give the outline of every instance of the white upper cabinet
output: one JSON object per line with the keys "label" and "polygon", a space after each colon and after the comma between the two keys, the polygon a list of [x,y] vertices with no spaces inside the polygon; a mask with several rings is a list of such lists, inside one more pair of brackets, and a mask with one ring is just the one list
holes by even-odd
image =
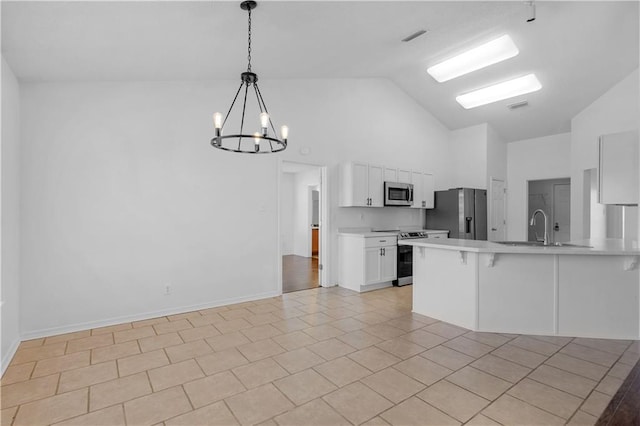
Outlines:
{"label": "white upper cabinet", "polygon": [[410,183],[414,185],[414,200],[412,208],[434,208],[434,179],[432,174],[414,171],[407,169],[389,167],[361,162],[352,161],[341,164],[339,168],[340,173],[339,182],[339,207],[384,207],[384,182]]}
{"label": "white upper cabinet", "polygon": [[396,168],[384,167],[384,181],[387,182],[398,182],[398,169]]}
{"label": "white upper cabinet", "polygon": [[404,169],[398,168],[388,167],[384,166],[384,181],[387,182],[412,183],[412,174],[411,170]]}
{"label": "white upper cabinet", "polygon": [[634,131],[599,136],[599,202],[603,204],[638,205],[639,181],[639,151],[638,133]]}
{"label": "white upper cabinet", "polygon": [[366,207],[383,207],[383,182],[384,170],[383,166],[357,162],[348,162],[340,165],[340,190],[339,205],[342,207],[351,207],[355,206]]}
{"label": "white upper cabinet", "polygon": [[402,169],[398,169],[398,178],[397,182],[404,183],[412,183],[412,173],[410,170]]}
{"label": "white upper cabinet", "polygon": [[412,208],[434,208],[434,179],[432,174],[414,171],[412,173],[412,182],[414,186],[414,200]]}

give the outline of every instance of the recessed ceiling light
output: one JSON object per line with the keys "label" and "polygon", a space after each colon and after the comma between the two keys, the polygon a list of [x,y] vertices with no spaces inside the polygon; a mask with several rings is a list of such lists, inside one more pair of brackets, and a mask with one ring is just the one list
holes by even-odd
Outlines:
{"label": "recessed ceiling light", "polygon": [[456,97],[456,101],[462,105],[466,109],[468,109],[487,104],[536,91],[542,87],[535,74],[528,74],[528,75],[483,88]]}
{"label": "recessed ceiling light", "polygon": [[498,38],[439,63],[427,69],[427,71],[437,82],[443,82],[505,60],[515,56],[520,52],[508,35],[504,35]]}

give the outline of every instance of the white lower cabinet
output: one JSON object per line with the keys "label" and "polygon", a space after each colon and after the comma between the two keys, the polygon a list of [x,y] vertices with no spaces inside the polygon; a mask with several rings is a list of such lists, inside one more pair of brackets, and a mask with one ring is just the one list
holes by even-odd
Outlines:
{"label": "white lower cabinet", "polygon": [[339,238],[339,256],[340,260],[339,273],[339,285],[358,292],[374,290],[392,285],[392,281],[397,278],[397,236],[365,236],[357,234],[341,234]]}
{"label": "white lower cabinet", "polygon": [[383,252],[380,258],[380,271],[379,282],[383,282],[392,281],[397,279],[397,245],[391,246],[383,247]]}

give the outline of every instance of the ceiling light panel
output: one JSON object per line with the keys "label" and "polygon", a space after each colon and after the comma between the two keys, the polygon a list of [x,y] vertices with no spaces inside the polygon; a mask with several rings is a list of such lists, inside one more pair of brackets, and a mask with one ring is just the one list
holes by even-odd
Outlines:
{"label": "ceiling light panel", "polygon": [[456,97],[456,101],[466,109],[472,108],[491,103],[540,90],[542,87],[535,74],[528,74],[528,75],[483,88],[478,90],[461,95]]}
{"label": "ceiling light panel", "polygon": [[509,35],[504,35],[498,38],[439,63],[427,69],[427,71],[437,82],[444,82],[460,76],[486,67],[518,55],[519,51]]}

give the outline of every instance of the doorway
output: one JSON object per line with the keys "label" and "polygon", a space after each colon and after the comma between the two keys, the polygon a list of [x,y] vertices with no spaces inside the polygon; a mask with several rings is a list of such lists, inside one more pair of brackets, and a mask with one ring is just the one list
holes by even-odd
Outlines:
{"label": "doorway", "polygon": [[324,203],[323,194],[323,167],[315,165],[283,161],[281,166],[280,181],[280,248],[282,267],[282,292],[285,293],[314,288],[321,286],[322,259],[325,251],[322,242],[325,231],[322,220]]}
{"label": "doorway", "polygon": [[549,239],[550,242],[566,242],[570,240],[570,209],[571,189],[570,178],[560,178],[556,179],[534,180],[528,182],[528,214],[527,218],[528,230],[528,241],[542,240],[544,236],[544,221],[539,217],[534,226],[528,225],[534,211],[540,209],[547,215]]}

